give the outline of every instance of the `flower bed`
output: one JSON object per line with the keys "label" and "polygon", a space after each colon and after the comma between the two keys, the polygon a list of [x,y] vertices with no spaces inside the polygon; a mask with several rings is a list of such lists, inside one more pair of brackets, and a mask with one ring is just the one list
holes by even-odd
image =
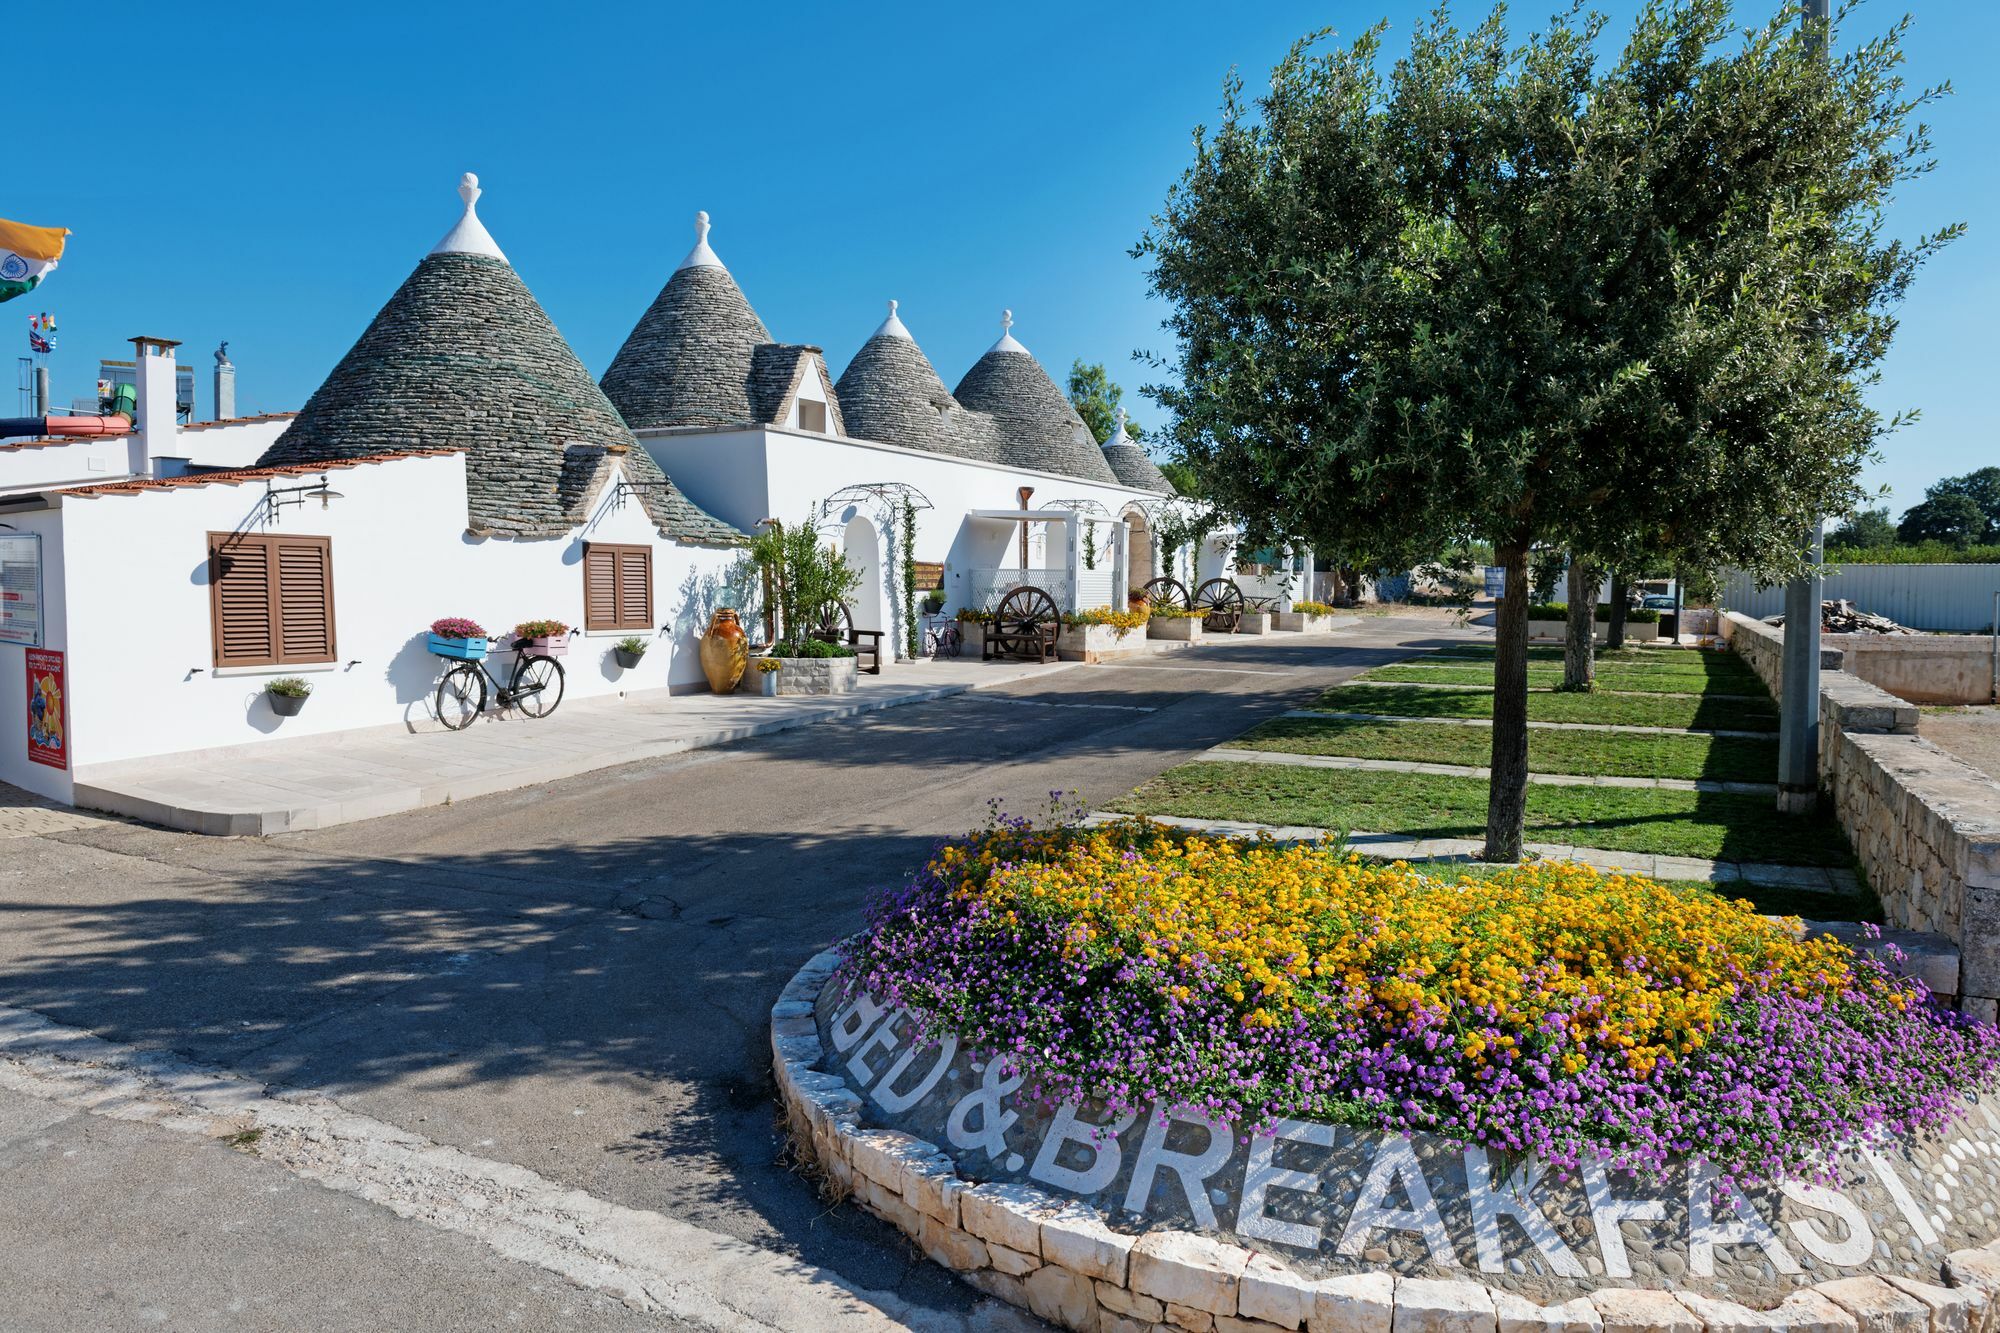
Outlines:
{"label": "flower bed", "polygon": [[973,837],[945,845],[907,887],[882,897],[843,966],[842,984],[907,1008],[925,1030],[1020,1065],[1030,1095],[1051,1104],[1095,1101],[1114,1114],[1166,1103],[1246,1126],[1282,1116],[1444,1136],[1575,1168],[1593,1154],[1637,1170],[1700,1154],[1737,1182],[1826,1175],[1829,1149],[1881,1131],[1902,1136],[1945,1126],[1968,1095],[1994,1082],[2000,1038],[1934,1005],[1922,987],[1829,940],[1802,940],[1738,902],[1569,864],[1540,864],[1479,881],[1441,882],[1399,866],[1371,867],[1328,847],[1290,847],[1179,835],[1138,821],[1099,829],[1043,828],[1004,819]]}

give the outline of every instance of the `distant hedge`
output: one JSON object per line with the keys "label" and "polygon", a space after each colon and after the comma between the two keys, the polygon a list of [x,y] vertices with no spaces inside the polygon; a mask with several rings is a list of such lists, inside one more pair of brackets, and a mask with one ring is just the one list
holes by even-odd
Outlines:
{"label": "distant hedge", "polygon": [[[1559,603],[1541,603],[1529,605],[1529,619],[1537,621],[1561,620],[1566,619],[1568,612],[1567,604]],[[1657,624],[1662,614],[1658,609],[1640,608],[1627,610],[1626,621],[1630,624]],[[1596,606],[1595,621],[1603,623],[1610,621],[1610,608],[1608,604],[1600,603]]]}
{"label": "distant hedge", "polygon": [[1825,552],[1825,563],[1838,565],[1859,564],[1940,564],[1983,563],[2000,564],[2000,545],[1982,545],[1955,547],[1944,542],[1930,542],[1866,548],[1828,546]]}

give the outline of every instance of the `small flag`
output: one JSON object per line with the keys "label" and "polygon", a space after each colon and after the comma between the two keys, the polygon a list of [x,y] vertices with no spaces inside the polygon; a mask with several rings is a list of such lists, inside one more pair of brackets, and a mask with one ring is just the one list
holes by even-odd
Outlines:
{"label": "small flag", "polygon": [[0,303],[32,290],[55,268],[63,253],[68,229],[57,227],[39,227],[0,219]]}
{"label": "small flag", "polygon": [[52,353],[57,345],[56,322],[47,312],[29,318],[29,341],[32,352],[45,355]]}

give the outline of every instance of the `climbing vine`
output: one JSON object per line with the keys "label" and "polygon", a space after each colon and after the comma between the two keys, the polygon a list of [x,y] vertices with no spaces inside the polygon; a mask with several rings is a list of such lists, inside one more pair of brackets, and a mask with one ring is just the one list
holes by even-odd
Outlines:
{"label": "climbing vine", "polygon": [[1098,550],[1095,534],[1096,521],[1086,517],[1083,521],[1083,553],[1084,563],[1087,570],[1094,571],[1097,567]]}
{"label": "climbing vine", "polygon": [[914,552],[916,533],[916,510],[913,502],[906,494],[901,503],[901,569],[903,596],[903,617],[908,658],[915,660],[919,654],[921,645],[918,622]]}

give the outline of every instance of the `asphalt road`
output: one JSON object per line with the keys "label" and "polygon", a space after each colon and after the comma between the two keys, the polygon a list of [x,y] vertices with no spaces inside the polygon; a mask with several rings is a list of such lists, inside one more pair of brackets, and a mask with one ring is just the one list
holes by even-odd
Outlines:
{"label": "asphalt road", "polygon": [[[120,822],[0,843],[0,1004],[283,1088],[316,1088],[363,1115],[621,1204],[769,1248],[941,1315],[971,1309],[975,1296],[854,1207],[826,1208],[784,1162],[766,1046],[768,1006],[804,959],[858,927],[872,889],[895,882],[940,839],[981,822],[991,801],[1028,813],[1062,790],[1096,804],[1362,669],[1461,634],[1439,619],[1379,619],[1315,642],[1272,636],[1135,664],[1089,668],[447,807],[270,840],[212,840]],[[381,1208],[325,1190],[238,1151],[2,1096],[0,1107],[0,1327],[455,1328],[676,1326]]]}

